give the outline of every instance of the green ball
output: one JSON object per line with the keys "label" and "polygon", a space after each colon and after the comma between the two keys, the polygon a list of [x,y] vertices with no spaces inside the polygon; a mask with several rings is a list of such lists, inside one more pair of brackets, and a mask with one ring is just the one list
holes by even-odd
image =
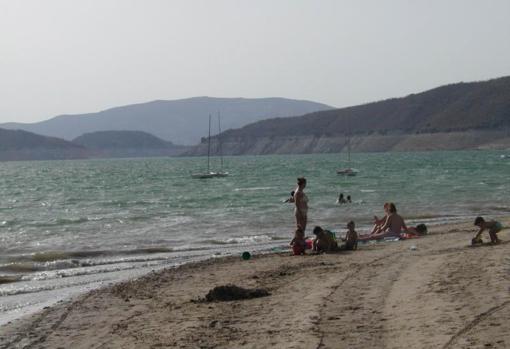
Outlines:
{"label": "green ball", "polygon": [[245,260],[249,260],[251,258],[251,254],[248,252],[246,251],[242,253],[242,259]]}

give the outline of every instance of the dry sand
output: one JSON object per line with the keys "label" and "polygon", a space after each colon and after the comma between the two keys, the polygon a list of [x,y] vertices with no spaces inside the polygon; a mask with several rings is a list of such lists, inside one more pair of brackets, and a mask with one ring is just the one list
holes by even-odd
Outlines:
{"label": "dry sand", "polygon": [[[510,270],[509,243],[468,247],[475,230],[468,223],[435,227],[429,236],[414,240],[361,246],[359,251],[325,255],[296,257],[286,253],[258,256],[248,261],[232,257],[188,265],[151,274],[140,279],[95,291],[48,309],[26,319],[21,319],[0,328],[0,348],[341,348],[510,348]],[[266,288],[272,294],[268,297],[237,301],[208,303],[199,301],[212,287],[230,283],[249,288]],[[510,230],[505,230],[499,234],[503,240],[510,241]]]}

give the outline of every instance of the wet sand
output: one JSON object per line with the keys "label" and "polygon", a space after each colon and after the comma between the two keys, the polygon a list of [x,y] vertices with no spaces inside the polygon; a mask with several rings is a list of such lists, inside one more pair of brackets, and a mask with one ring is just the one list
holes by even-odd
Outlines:
{"label": "wet sand", "polygon": [[[430,235],[419,239],[359,246],[359,251],[322,255],[295,257],[286,253],[257,256],[246,262],[236,257],[216,259],[150,274],[140,279],[93,291],[70,301],[61,303],[28,318],[17,320],[0,328],[0,348],[402,348],[506,348],[510,346],[510,243],[470,247],[469,242],[476,231],[470,223],[432,227]],[[213,287],[229,283],[248,288],[265,288],[272,294],[267,297],[225,302],[206,302],[201,300]],[[510,241],[510,230],[506,229],[498,234],[503,241]],[[502,222],[508,227],[510,221],[506,219]]]}

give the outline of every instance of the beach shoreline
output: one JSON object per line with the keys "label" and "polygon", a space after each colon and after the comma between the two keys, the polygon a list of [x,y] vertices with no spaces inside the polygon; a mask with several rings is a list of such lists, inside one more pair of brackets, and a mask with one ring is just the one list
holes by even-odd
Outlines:
{"label": "beach shoreline", "polygon": [[[36,314],[10,322],[0,328],[0,348],[150,348],[154,347],[187,348],[423,348],[487,347],[503,348],[509,345],[510,323],[510,279],[508,271],[507,243],[470,248],[469,241],[476,231],[470,222],[434,226],[427,237],[404,241],[361,245],[359,251],[300,257],[284,253],[260,254],[245,262],[238,256],[216,258],[150,273],[139,278],[94,290],[70,300],[59,303]],[[263,288],[271,294],[266,297],[225,302],[203,302],[203,298],[214,286],[233,284],[247,288]],[[502,240],[510,241],[510,232],[507,228],[500,233]],[[508,226],[508,218],[503,223]]]}

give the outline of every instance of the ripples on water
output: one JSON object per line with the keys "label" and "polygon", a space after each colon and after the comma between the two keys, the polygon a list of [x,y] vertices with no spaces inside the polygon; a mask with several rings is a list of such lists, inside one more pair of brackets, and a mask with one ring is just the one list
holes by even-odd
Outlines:
{"label": "ripples on water", "polygon": [[[30,307],[101,284],[133,276],[156,268],[243,250],[269,249],[283,244],[291,237],[293,224],[292,205],[283,203],[295,185],[296,176],[306,176],[308,180],[306,191],[310,199],[309,226],[320,225],[340,232],[348,220],[354,219],[361,231],[368,228],[373,214],[382,214],[382,204],[387,201],[394,201],[401,212],[409,221],[433,224],[482,214],[491,216],[508,214],[510,160],[501,158],[498,152],[455,152],[355,154],[351,165],[361,171],[357,177],[339,177],[334,170],[346,166],[344,155],[263,156],[227,158],[226,163],[231,177],[205,180],[191,179],[190,173],[202,170],[206,160],[201,158],[23,162],[0,163],[0,311],[4,312],[3,321]],[[335,201],[339,192],[352,196],[354,204],[338,206]],[[21,296],[30,292],[33,296],[30,301]]]}

